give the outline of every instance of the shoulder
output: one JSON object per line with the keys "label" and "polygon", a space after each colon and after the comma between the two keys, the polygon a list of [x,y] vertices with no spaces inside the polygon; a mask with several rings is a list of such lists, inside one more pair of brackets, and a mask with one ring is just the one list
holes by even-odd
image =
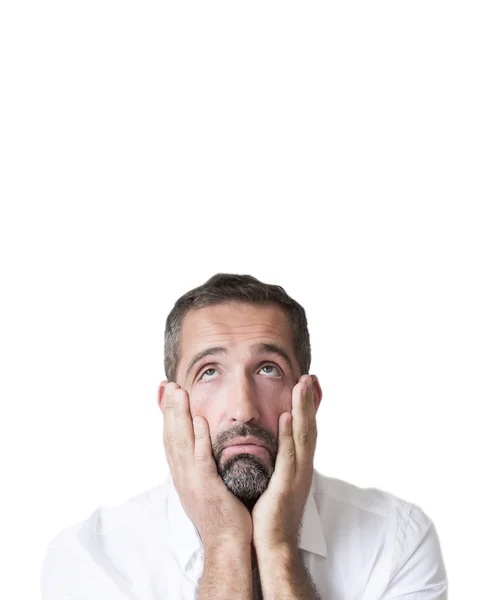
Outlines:
{"label": "shoulder", "polygon": [[321,520],[325,524],[324,529],[338,531],[342,528],[349,530],[357,534],[365,533],[382,538],[393,545],[394,556],[403,554],[411,540],[415,543],[425,537],[430,530],[434,529],[432,521],[421,507],[389,492],[376,488],[363,488],[339,479],[328,477],[314,470],[312,490]]}
{"label": "shoulder", "polygon": [[168,480],[163,483],[146,491],[137,494],[120,504],[107,506],[102,505],[97,508],[86,518],[58,532],[48,543],[48,548],[64,547],[68,545],[73,546],[79,543],[80,539],[102,537],[108,537],[112,535],[127,534],[130,530],[134,531],[145,526],[149,527],[152,520],[161,520],[166,512],[168,489]]}
{"label": "shoulder", "polygon": [[312,489],[317,504],[329,508],[345,511],[355,510],[383,518],[395,513],[399,514],[401,517],[413,515],[415,519],[422,522],[427,518],[419,507],[389,492],[376,488],[363,488],[342,480],[326,476],[314,470]]}
{"label": "shoulder", "polygon": [[155,551],[155,537],[161,541],[165,533],[167,485],[163,484],[133,497],[121,504],[114,506],[101,506],[91,513],[89,517],[61,531],[51,539],[47,546],[42,563],[41,574],[42,597],[54,600],[61,599],[71,595],[73,591],[89,598],[119,598],[120,590],[127,590],[132,586],[136,573],[137,565],[145,556],[149,562]]}
{"label": "shoulder", "polygon": [[362,488],[347,482],[323,475],[314,470],[312,490],[323,530],[334,547],[357,545],[362,540],[374,547],[376,554],[385,554],[388,559],[388,569],[393,575],[403,568],[410,560],[419,561],[420,566],[426,564],[428,569],[438,572],[439,582],[444,579],[444,568],[438,536],[432,521],[422,508],[391,493],[375,488]]}

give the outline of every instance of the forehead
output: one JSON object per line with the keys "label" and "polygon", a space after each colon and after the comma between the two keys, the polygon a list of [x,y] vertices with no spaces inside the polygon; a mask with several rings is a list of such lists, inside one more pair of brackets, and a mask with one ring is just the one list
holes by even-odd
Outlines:
{"label": "forehead", "polygon": [[181,329],[180,364],[186,364],[190,357],[207,346],[225,346],[232,349],[251,345],[257,342],[275,342],[281,345],[293,356],[293,349],[292,332],[287,315],[280,306],[273,304],[260,306],[239,302],[205,307],[197,310],[191,310],[185,315]]}

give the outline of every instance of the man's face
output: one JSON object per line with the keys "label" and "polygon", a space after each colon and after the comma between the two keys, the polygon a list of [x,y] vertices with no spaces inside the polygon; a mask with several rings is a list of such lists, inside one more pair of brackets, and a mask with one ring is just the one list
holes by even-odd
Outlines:
{"label": "man's face", "polygon": [[217,305],[190,311],[184,317],[181,333],[180,361],[178,366],[177,383],[189,393],[191,417],[202,416],[208,422],[215,460],[220,474],[231,491],[248,505],[252,505],[266,488],[274,469],[277,450],[278,420],[282,412],[291,412],[293,388],[302,374],[293,350],[292,332],[284,311],[276,305],[256,306],[239,302],[226,305]]}

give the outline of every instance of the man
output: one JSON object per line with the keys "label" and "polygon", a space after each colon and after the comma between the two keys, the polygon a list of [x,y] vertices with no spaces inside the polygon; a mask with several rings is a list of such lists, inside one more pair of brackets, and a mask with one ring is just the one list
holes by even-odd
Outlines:
{"label": "man", "polygon": [[317,435],[316,414],[323,396],[317,376],[310,374],[310,341],[304,309],[279,286],[265,284],[250,276],[219,274],[180,298],[167,318],[165,336],[165,367],[167,378],[159,387],[159,403],[164,419],[164,444],[170,469],[169,481],[119,507],[99,509],[86,521],[59,534],[49,545],[42,570],[43,600],[83,599],[88,600],[126,599],[271,600],[446,600],[447,592],[446,574],[434,525],[420,508],[379,490],[363,489],[322,475],[312,468]]}

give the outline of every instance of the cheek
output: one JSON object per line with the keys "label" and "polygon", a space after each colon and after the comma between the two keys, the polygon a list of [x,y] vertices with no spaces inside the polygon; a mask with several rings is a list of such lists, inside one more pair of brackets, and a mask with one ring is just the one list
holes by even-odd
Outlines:
{"label": "cheek", "polygon": [[270,390],[266,389],[261,406],[261,410],[260,419],[266,428],[270,430],[277,438],[278,434],[278,425],[280,416],[285,412],[291,413],[292,407],[292,403],[291,390],[285,389]]}
{"label": "cheek", "polygon": [[220,419],[220,411],[217,409],[220,405],[213,396],[213,394],[209,394],[204,390],[197,388],[190,393],[190,410],[192,419],[197,416],[201,416],[207,421],[210,431],[210,435],[213,436],[213,432],[216,431],[217,426]]}

